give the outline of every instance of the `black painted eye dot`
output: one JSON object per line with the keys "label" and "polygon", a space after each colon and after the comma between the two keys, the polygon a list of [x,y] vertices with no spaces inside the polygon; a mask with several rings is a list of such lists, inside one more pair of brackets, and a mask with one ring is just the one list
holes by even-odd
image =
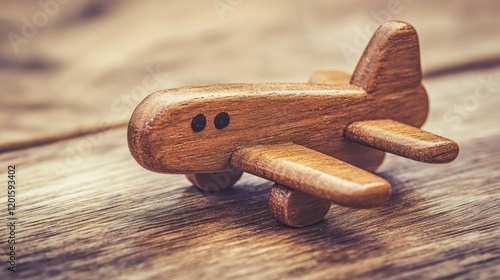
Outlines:
{"label": "black painted eye dot", "polygon": [[191,123],[191,127],[194,132],[199,132],[203,130],[206,126],[206,117],[202,114],[198,114],[193,118]]}
{"label": "black painted eye dot", "polygon": [[229,125],[230,121],[230,119],[229,115],[225,112],[218,113],[214,120],[214,124],[217,129],[221,130],[225,128]]}

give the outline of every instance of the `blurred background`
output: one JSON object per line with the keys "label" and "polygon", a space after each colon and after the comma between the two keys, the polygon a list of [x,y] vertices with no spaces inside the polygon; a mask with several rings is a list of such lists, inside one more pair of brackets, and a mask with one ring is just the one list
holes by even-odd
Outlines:
{"label": "blurred background", "polygon": [[[46,0],[16,1],[0,0],[0,155],[2,184],[7,188],[7,165],[17,165],[19,218],[18,279],[236,279],[374,279],[435,279],[498,279],[500,263],[498,240],[500,209],[500,149],[500,1],[465,1],[396,0],[368,1],[300,1],[296,0],[254,1],[247,0],[111,1]],[[390,201],[381,208],[362,210],[333,206],[326,220],[312,227],[293,229],[281,225],[270,216],[267,204],[271,182],[246,174],[232,190],[213,196],[202,194],[181,175],[154,174],[138,166],[127,148],[126,126],[134,107],[149,94],[159,89],[201,84],[239,82],[306,82],[313,71],[319,68],[336,68],[351,73],[374,31],[381,23],[395,18],[413,24],[419,35],[424,83],[430,99],[430,115],[423,128],[454,140],[460,144],[460,156],[448,165],[428,165],[389,155],[376,173],[392,182],[393,190]],[[11,275],[4,267],[0,270],[0,279],[10,279]],[[0,201],[8,202],[4,188],[0,193]],[[7,242],[8,228],[4,226],[3,236]],[[9,257],[2,251],[2,264]]]}
{"label": "blurred background", "polygon": [[115,126],[124,126],[136,105],[148,94],[158,89],[209,83],[282,81],[293,82],[306,81],[312,70],[323,67],[335,67],[351,73],[369,38],[380,23],[392,19],[401,19],[414,25],[420,36],[422,65],[426,78],[466,69],[490,67],[500,64],[500,6],[497,1],[412,1],[408,0],[362,1],[247,1],[243,0],[125,1],[87,1],[41,0],[37,1],[1,1],[0,22],[0,119],[2,130],[0,137],[0,150],[11,150]]}

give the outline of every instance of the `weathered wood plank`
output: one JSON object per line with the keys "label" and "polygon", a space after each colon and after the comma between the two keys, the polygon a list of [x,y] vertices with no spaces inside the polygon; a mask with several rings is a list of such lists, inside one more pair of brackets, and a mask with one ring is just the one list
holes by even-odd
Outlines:
{"label": "weathered wood plank", "polygon": [[[498,192],[500,185],[500,153],[498,149],[500,109],[500,68],[493,71],[472,72],[424,82],[431,98],[431,118],[423,127],[456,140],[462,148],[459,157],[449,165],[428,165],[389,155],[377,173],[390,181],[394,191],[388,204],[372,210],[359,210],[337,207],[331,209],[327,220],[311,227],[294,229],[282,226],[269,215],[267,207],[270,182],[247,175],[232,189],[218,195],[200,194],[182,175],[162,175],[149,172],[139,167],[128,152],[125,129],[117,129],[35,148],[0,154],[1,177],[6,178],[6,164],[18,165],[18,258],[18,277],[24,279],[52,278],[56,279],[121,278],[144,279],[183,278],[308,279],[341,278],[385,278],[389,279],[453,277],[472,278],[494,278],[500,275],[500,244],[498,240],[500,207]],[[452,111],[455,105],[462,106],[468,115],[461,116],[459,121]],[[10,276],[6,269],[0,269],[0,279]],[[6,193],[1,191],[0,201],[6,201]],[[473,107],[472,98],[477,98],[477,106]]]}
{"label": "weathered wood plank", "polygon": [[444,3],[432,1],[351,1],[345,4],[329,1],[314,2],[288,1],[254,2],[248,1],[228,1],[239,4],[219,15],[212,1],[189,0],[169,2],[103,1],[72,2],[57,6],[57,11],[31,33],[26,43],[14,43],[20,51],[16,53],[8,34],[12,32],[23,37],[24,16],[32,24],[34,15],[44,13],[37,1],[2,2],[0,36],[0,119],[2,130],[0,137],[0,149],[40,142],[105,126],[109,123],[125,123],[140,100],[154,90],[187,85],[227,82],[273,82],[304,81],[316,67],[339,67],[351,71],[372,33],[382,20],[399,19],[413,23],[420,35],[424,72],[433,73],[444,67],[452,67],[480,59],[487,63],[498,63],[498,47],[500,43],[498,32],[500,5],[495,1],[476,1],[469,3]]}

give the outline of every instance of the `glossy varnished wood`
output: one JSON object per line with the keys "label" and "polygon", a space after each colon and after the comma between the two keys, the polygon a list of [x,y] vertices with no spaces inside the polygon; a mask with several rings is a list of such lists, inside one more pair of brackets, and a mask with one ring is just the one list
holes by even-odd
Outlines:
{"label": "glossy varnished wood", "polygon": [[[292,142],[311,148],[366,169],[374,169],[380,164],[383,157],[381,153],[343,139],[343,131],[349,122],[380,116],[398,119],[406,123],[417,124],[422,122],[425,115],[410,113],[410,107],[418,106],[421,96],[412,90],[407,91],[407,98],[414,101],[415,105],[411,105],[403,98],[389,102],[383,98],[377,99],[363,92],[361,88],[345,84],[336,85],[297,83],[279,84],[233,84],[177,88],[154,93],[138,106],[129,123],[129,145],[131,153],[142,166],[153,171],[163,173],[188,173],[226,171],[231,154],[239,147],[246,146]],[[199,114],[205,114],[207,121],[206,129],[198,133],[193,132],[190,125],[193,117]],[[227,112],[231,119],[229,126],[222,130],[216,129],[213,124],[214,117],[221,112]],[[382,111],[377,109],[382,105],[402,109],[397,111]]]}
{"label": "glossy varnished wood", "polygon": [[[388,154],[385,162],[377,172],[392,183],[393,193],[388,203],[380,208],[359,210],[333,206],[326,219],[315,226],[297,229],[287,228],[274,220],[266,210],[271,183],[246,174],[234,188],[217,195],[198,191],[182,175],[152,174],[136,164],[126,146],[126,132],[120,128],[101,132],[103,119],[112,116],[126,123],[135,103],[119,114],[110,109],[111,101],[125,99],[135,86],[140,85],[147,65],[157,65],[169,74],[164,87],[236,81],[303,81],[312,69],[324,66],[341,67],[351,73],[359,54],[353,54],[351,63],[344,55],[339,42],[352,46],[364,28],[373,29],[374,15],[384,16],[391,1],[311,2],[272,1],[268,2],[244,1],[219,22],[210,1],[193,10],[194,1],[161,3],[168,9],[158,9],[160,3],[90,1],[67,4],[15,55],[8,40],[2,40],[1,75],[2,97],[0,117],[2,122],[0,163],[20,165],[20,185],[19,270],[14,279],[321,279],[497,279],[500,275],[500,254],[498,250],[500,159],[498,147],[500,110],[498,84],[500,72],[491,56],[498,54],[498,13],[500,6],[495,0],[452,4],[442,1],[400,1],[400,13],[391,16],[410,20],[417,27],[423,47],[424,82],[431,101],[431,113],[423,128],[457,141],[461,148],[459,157],[449,165],[427,165]],[[1,9],[4,31],[19,31],[25,22],[19,19],[40,11],[39,2],[10,1]],[[96,134],[82,135],[77,130],[73,139],[58,139],[56,143],[35,147],[28,145],[14,153],[4,151],[18,141],[87,126]],[[486,98],[480,100],[476,110],[457,115],[453,113],[453,106],[462,106],[478,88]],[[121,35],[110,36],[111,26],[132,27]],[[0,279],[11,279],[13,275],[1,267]],[[19,5],[33,6],[33,10],[18,9]],[[6,193],[1,191],[0,200],[6,201]],[[6,176],[4,167],[0,174]]]}
{"label": "glossy varnished wood", "polygon": [[[429,91],[441,93],[431,95],[433,109],[425,128],[455,140],[461,145],[460,156],[449,165],[430,165],[387,154],[387,159],[377,172],[391,182],[393,191],[389,202],[378,208],[362,210],[333,206],[325,219],[314,226],[303,228],[289,228],[276,221],[269,213],[268,206],[271,182],[246,174],[236,186],[218,194],[201,192],[181,175],[155,174],[140,167],[131,156],[126,144],[126,131],[122,129],[109,130],[90,139],[100,139],[85,156],[76,157],[67,151],[89,141],[84,137],[67,140],[35,148],[0,154],[0,161],[6,164],[18,164],[20,196],[19,253],[20,267],[16,277],[22,279],[113,279],[117,278],[144,279],[184,278],[189,279],[331,279],[352,279],[451,278],[498,279],[500,262],[498,248],[499,214],[500,153],[498,149],[500,106],[499,95],[492,94],[488,100],[456,129],[444,121],[442,116],[449,108],[450,101],[459,102],[478,86],[477,77],[493,76],[494,81],[500,77],[500,68],[478,72],[470,72],[425,81]],[[0,269],[0,279],[12,278],[7,269]],[[7,201],[6,192],[0,192],[0,200]],[[3,167],[0,175],[7,177]],[[66,165],[76,161],[77,165]]]}
{"label": "glossy varnished wood", "polygon": [[370,40],[351,78],[351,84],[357,85],[365,89],[367,93],[374,94],[383,94],[408,91],[408,88],[413,88],[421,86],[422,75],[420,63],[420,52],[417,34],[414,28],[409,24],[399,21],[392,21],[382,24]]}
{"label": "glossy varnished wood", "polygon": [[[418,42],[415,31],[411,25],[401,22],[388,22],[378,29],[362,57],[351,79],[351,84],[274,83],[260,84],[223,84],[176,88],[153,93],[136,108],[129,123],[128,136],[130,151],[139,164],[152,171],[163,173],[198,173],[226,171],[231,154],[239,147],[293,142],[337,158],[362,168],[372,170],[380,165],[382,154],[345,140],[342,135],[345,127],[352,122],[374,119],[392,119],[418,128],[422,125],[428,113],[428,102],[426,93],[422,85]],[[223,129],[214,128],[215,115],[223,112],[230,116],[230,124]],[[201,114],[206,121],[202,131],[192,131],[191,124],[194,118]],[[406,64],[400,64],[402,58]]]}
{"label": "glossy varnished wood", "polygon": [[218,193],[218,192],[233,186],[242,176],[242,171],[238,170],[229,170],[225,171],[212,173],[202,173],[186,174],[186,178],[194,185],[205,191],[214,193]]}
{"label": "glossy varnished wood", "polygon": [[231,160],[231,165],[246,172],[271,180],[283,185],[292,187],[338,204],[351,207],[364,208],[379,206],[386,202],[391,192],[390,184],[385,180],[375,175],[329,156],[296,144],[288,143],[287,144],[258,146],[242,148],[233,153]]}
{"label": "glossy varnished wood", "polygon": [[284,224],[294,227],[302,227],[311,225],[320,222],[327,214],[331,206],[331,202],[313,195],[291,188],[278,184],[274,184],[271,189],[269,200],[269,209],[273,217]]}
{"label": "glossy varnished wood", "polygon": [[[413,26],[399,21],[392,21],[384,24],[375,32],[348,84],[349,75],[339,71],[317,70],[310,76],[310,83],[223,84],[177,88],[154,93],[144,100],[133,113],[128,128],[128,141],[130,150],[135,159],[145,168],[160,173],[189,173],[188,178],[193,184],[205,190],[212,189],[220,190],[234,184],[235,180],[226,180],[228,185],[214,184],[212,177],[233,168],[242,170],[341,205],[362,208],[378,206],[384,203],[390,195],[390,183],[350,164],[373,171],[383,160],[380,152],[367,149],[346,140],[343,133],[347,126],[366,120],[391,119],[404,128],[392,134],[388,131],[379,142],[385,142],[396,139],[394,145],[400,147],[412,137],[425,120],[428,110],[427,95],[421,83],[421,75],[418,39]],[[429,154],[445,154],[437,143],[426,155],[420,150],[406,147],[405,154],[420,153],[409,157],[420,158]],[[355,141],[366,145],[377,134],[364,134],[366,142]],[[387,143],[384,150],[375,144],[371,146],[386,152],[394,143]],[[282,201],[276,205],[289,205],[295,207],[299,204]],[[319,214],[312,214],[310,224],[315,223]],[[297,213],[291,208],[284,212]],[[401,137],[405,130],[410,133]],[[427,135],[423,131],[418,136]],[[289,196],[283,195],[275,200]]]}
{"label": "glossy varnished wood", "polygon": [[[324,279],[333,276],[343,279],[373,279],[374,272],[387,279],[414,278],[452,278],[456,275],[477,279],[498,277],[499,254],[497,250],[500,210],[497,197],[500,179],[500,156],[497,145],[500,132],[495,124],[500,113],[497,109],[500,100],[493,96],[490,104],[485,104],[477,117],[465,120],[461,130],[447,130],[446,134],[458,141],[463,149],[458,159],[449,165],[429,165],[390,155],[378,172],[392,183],[394,191],[388,203],[378,208],[362,210],[333,206],[326,219],[316,225],[305,228],[289,228],[279,223],[268,213],[268,199],[272,183],[246,174],[235,187],[217,195],[198,191],[181,175],[154,174],[137,165],[126,146],[126,131],[118,129],[103,133],[103,142],[93,147],[90,154],[80,159],[79,164],[66,172],[56,172],[58,166],[64,165],[68,157],[67,148],[78,146],[85,139],[72,139],[33,149],[1,154],[0,161],[19,165],[21,195],[19,245],[20,269],[17,275],[20,279],[164,278],[219,278],[223,279],[274,278]],[[467,96],[469,88],[474,88],[475,73],[451,79],[430,81],[430,87],[442,91],[444,95],[434,97],[438,111],[436,118],[427,128],[433,130],[444,124],[438,121],[449,98],[458,93],[448,85],[466,80],[461,96]],[[0,278],[9,279],[8,271],[1,269]],[[6,193],[1,192],[0,199],[6,201]]]}
{"label": "glossy varnished wood", "polygon": [[[6,34],[10,31],[20,35],[24,25],[23,16],[29,19],[41,9],[37,1],[10,1],[7,9],[0,10],[5,40],[0,40],[0,85],[3,99],[0,103],[0,118],[3,122],[0,137],[0,150],[39,145],[47,140],[54,141],[69,134],[77,138],[81,134],[108,126],[126,125],[133,110],[144,96],[157,89],[197,84],[241,81],[303,81],[312,69],[323,67],[340,67],[350,74],[372,32],[380,22],[393,18],[408,20],[416,26],[426,51],[422,53],[422,65],[430,75],[447,73],[449,67],[459,70],[468,65],[474,67],[498,64],[498,36],[496,15],[500,13],[500,6],[489,0],[482,0],[476,5],[465,3],[454,5],[428,0],[405,3],[401,2],[371,1],[368,5],[362,0],[351,1],[345,5],[330,1],[317,1],[313,4],[297,1],[280,0],[233,7],[225,12],[225,20],[220,19],[211,1],[200,3],[195,0],[170,2],[152,1],[141,3],[122,1],[115,3],[91,0],[60,6],[56,14],[27,44],[21,43],[17,54]],[[125,28],[133,21],[133,29],[112,34],[120,26]],[[472,11],[482,15],[477,17],[462,16]],[[396,7],[397,14],[390,14],[389,7]],[[58,44],[62,37],[65,44]],[[158,69],[159,75],[152,76]],[[82,37],[88,43],[82,44]]]}
{"label": "glossy varnished wood", "polygon": [[459,148],[458,144],[451,140],[393,120],[373,120],[357,122],[347,125],[344,136],[348,139],[361,144],[408,158],[428,163],[448,163],[454,160],[458,156]]}

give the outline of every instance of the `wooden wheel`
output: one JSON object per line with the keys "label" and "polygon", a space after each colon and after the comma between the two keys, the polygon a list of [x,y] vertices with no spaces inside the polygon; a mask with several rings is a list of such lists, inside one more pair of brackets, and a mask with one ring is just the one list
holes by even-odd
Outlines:
{"label": "wooden wheel", "polygon": [[331,206],[331,202],[303,192],[275,183],[272,187],[269,202],[269,208],[272,215],[279,221],[287,225],[294,227],[303,227],[314,224],[322,220],[327,214]]}
{"label": "wooden wheel", "polygon": [[228,171],[210,173],[206,173],[186,174],[186,178],[194,185],[199,188],[205,191],[212,193],[217,193],[225,189],[233,186],[241,177],[243,172],[239,170],[232,170]]}

